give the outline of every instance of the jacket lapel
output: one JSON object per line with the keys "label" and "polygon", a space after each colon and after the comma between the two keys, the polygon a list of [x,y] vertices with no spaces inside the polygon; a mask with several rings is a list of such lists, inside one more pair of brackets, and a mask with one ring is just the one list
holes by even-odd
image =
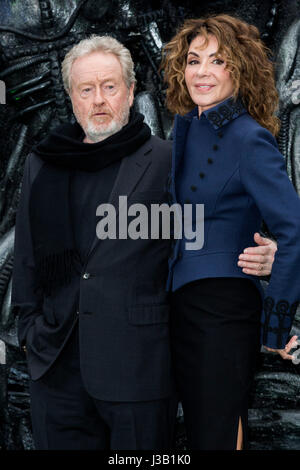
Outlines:
{"label": "jacket lapel", "polygon": [[[108,203],[113,205],[116,210],[116,217],[118,222],[119,212],[119,196],[127,196],[128,199],[150,165],[152,158],[151,154],[152,150],[152,146],[151,139],[150,139],[131,156],[125,157],[122,160],[119,171],[111,192]],[[101,240],[99,240],[96,235],[89,251],[88,258],[92,255],[93,251]]]}

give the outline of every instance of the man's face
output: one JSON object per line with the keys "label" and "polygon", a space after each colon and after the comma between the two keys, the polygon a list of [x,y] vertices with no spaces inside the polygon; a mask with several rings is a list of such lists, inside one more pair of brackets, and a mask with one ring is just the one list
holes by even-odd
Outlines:
{"label": "man's face", "polygon": [[134,94],[133,96],[134,84],[128,89],[123,77],[121,64],[116,56],[112,53],[94,52],[78,58],[72,64],[71,75],[71,87],[70,96],[72,103],[74,115],[86,134],[84,142],[89,143],[94,143],[103,140],[119,131],[128,121],[130,108],[133,102]]}

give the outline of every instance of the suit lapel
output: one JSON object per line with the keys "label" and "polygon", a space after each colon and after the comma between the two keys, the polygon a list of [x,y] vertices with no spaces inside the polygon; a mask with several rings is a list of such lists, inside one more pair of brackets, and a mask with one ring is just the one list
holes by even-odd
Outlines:
{"label": "suit lapel", "polygon": [[[108,202],[114,206],[116,210],[116,216],[118,222],[119,210],[119,196],[127,196],[128,199],[131,194],[146,171],[151,163],[152,144],[150,138],[145,144],[132,155],[122,159],[119,171],[112,189]],[[96,235],[89,251],[88,259],[100,241]]]}

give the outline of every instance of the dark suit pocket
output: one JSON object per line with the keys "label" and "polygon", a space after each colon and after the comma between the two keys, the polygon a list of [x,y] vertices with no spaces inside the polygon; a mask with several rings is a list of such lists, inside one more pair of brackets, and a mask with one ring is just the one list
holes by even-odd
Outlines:
{"label": "dark suit pocket", "polygon": [[168,295],[165,289],[167,274],[167,263],[166,263],[164,272],[160,273],[160,276],[155,279],[149,281],[141,280],[141,274],[138,273],[137,276],[135,288],[135,299],[133,303],[135,304],[135,308],[138,308],[140,306],[145,306],[150,307],[153,305],[166,305],[167,303]]}
{"label": "dark suit pocket", "polygon": [[170,307],[166,304],[159,305],[148,305],[142,306],[142,305],[129,308],[129,323],[135,325],[149,325],[163,323],[168,323],[169,319],[169,313]]}

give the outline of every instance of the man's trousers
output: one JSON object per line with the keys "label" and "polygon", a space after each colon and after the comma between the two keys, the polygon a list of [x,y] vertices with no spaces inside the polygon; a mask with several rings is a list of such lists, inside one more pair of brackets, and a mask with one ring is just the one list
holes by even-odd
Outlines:
{"label": "man's trousers", "polygon": [[31,411],[34,443],[36,450],[168,450],[172,447],[173,431],[175,422],[177,405],[175,397],[152,401],[136,402],[112,402],[98,400],[89,395],[84,386],[80,373],[79,356],[78,327],[77,324],[68,342],[59,357],[44,376],[36,381],[30,381]]}

